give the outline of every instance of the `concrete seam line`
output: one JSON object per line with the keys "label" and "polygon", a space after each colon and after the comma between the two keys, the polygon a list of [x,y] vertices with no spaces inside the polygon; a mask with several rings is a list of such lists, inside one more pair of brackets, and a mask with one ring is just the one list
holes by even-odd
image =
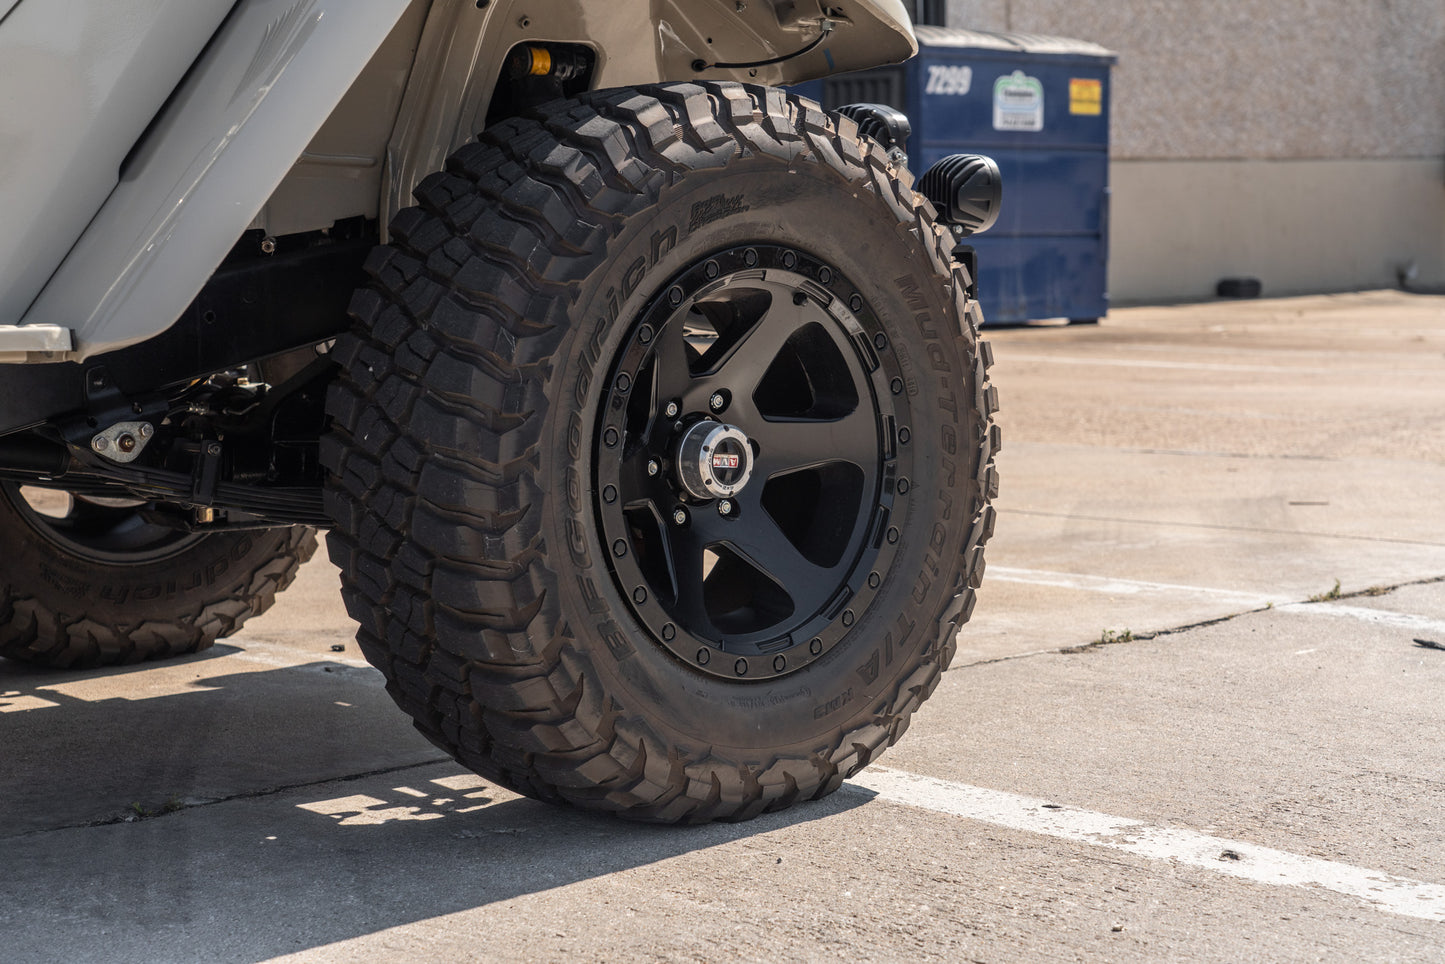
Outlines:
{"label": "concrete seam line", "polygon": [[89,829],[164,818],[189,811],[232,802],[262,798],[334,783],[349,783],[378,776],[455,762],[448,757],[439,757],[417,762],[392,766],[364,772],[322,778],[312,781],[282,785],[235,793],[227,796],[183,804],[175,809],[140,818],[127,815],[34,829],[6,836],[0,835],[0,840],[35,836],[70,830]]}
{"label": "concrete seam line", "polygon": [[849,783],[885,801],[1009,828],[1131,853],[1153,860],[1166,860],[1249,881],[1281,887],[1316,887],[1358,899],[1388,913],[1445,923],[1445,887],[1347,864],[1299,855],[1182,829],[1152,826],[1141,821],[1075,808],[1065,808],[1044,800],[874,766],[853,777]]}

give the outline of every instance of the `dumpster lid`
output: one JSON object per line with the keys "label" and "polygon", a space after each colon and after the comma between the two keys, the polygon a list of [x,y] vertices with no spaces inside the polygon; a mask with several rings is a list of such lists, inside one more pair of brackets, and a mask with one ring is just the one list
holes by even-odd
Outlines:
{"label": "dumpster lid", "polygon": [[1029,33],[972,31],[967,29],[917,25],[915,31],[921,46],[946,47],[963,47],[1019,53],[1046,55],[1068,55],[1107,58],[1112,62],[1118,60],[1115,52],[1092,42]]}

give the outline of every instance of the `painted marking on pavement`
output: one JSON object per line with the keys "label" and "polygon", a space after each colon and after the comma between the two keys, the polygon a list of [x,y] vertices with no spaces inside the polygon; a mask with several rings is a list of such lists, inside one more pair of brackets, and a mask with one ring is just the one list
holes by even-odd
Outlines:
{"label": "painted marking on pavement", "polygon": [[1089,575],[997,566],[989,566],[986,578],[993,580],[1123,595],[1132,595],[1146,593],[1170,593],[1206,596],[1251,607],[1262,607],[1275,600],[1263,595],[1231,590]]}
{"label": "painted marking on pavement", "polygon": [[1017,361],[1093,367],[1098,366],[1111,367],[1223,372],[1340,376],[1346,374],[1376,376],[1394,378],[1403,374],[1439,375],[1439,369],[1405,369],[1285,366],[1133,359],[1054,356],[999,351],[999,361]]}
{"label": "painted marking on pavement", "polygon": [[873,766],[850,780],[851,784],[876,793],[882,800],[1023,831],[1129,852],[1149,859],[1167,860],[1258,883],[1292,887],[1317,887],[1358,899],[1390,913],[1445,923],[1445,887],[1351,865],[1299,855],[1186,830],[1152,826],[1141,821],[1073,808],[1061,808],[1049,801]]}
{"label": "painted marking on pavement", "polygon": [[1121,595],[1136,595],[1145,593],[1180,594],[1203,596],[1254,608],[1262,608],[1273,602],[1275,612],[1347,618],[1410,631],[1445,634],[1445,621],[1400,612],[1329,602],[1285,602],[1265,596],[1232,590],[1080,574],[997,566],[988,568],[987,577],[991,580]]}
{"label": "painted marking on pavement", "polygon": [[[1167,528],[1176,528],[1234,533],[1249,533],[1286,536],[1291,538],[1306,537],[1346,541],[1445,548],[1445,542],[1315,531],[1294,528],[1287,529],[1219,524],[1163,519],[1145,519],[1102,516],[1063,512],[1052,512],[1034,509],[1009,509],[1011,515],[1084,522],[1097,522],[1110,524]],[[1253,456],[1218,453],[1136,449],[1116,451],[1132,451],[1147,454],[1187,456],[1198,455],[1225,458],[1253,458]],[[1281,459],[1297,458],[1289,456],[1277,456]]]}
{"label": "painted marking on pavement", "polygon": [[1393,611],[1325,602],[1321,603],[1295,603],[1278,607],[1279,611],[1284,612],[1354,619],[1370,623],[1417,632],[1427,632],[1445,634],[1445,621]]}

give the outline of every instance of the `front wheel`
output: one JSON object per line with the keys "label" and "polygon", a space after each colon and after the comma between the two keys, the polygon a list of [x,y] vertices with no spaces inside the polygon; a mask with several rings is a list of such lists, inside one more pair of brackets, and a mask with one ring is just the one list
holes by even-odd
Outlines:
{"label": "front wheel", "polygon": [[982,547],[993,529],[993,396],[964,278],[954,272],[926,206],[852,123],[770,88],[711,83],[599,92],[494,127],[424,183],[369,266],[373,284],[354,301],[358,331],[336,349],[345,370],[329,401],[335,430],[325,446],[335,527],[330,543],[363,649],[423,734],[477,772],[523,793],[661,822],[740,819],[829,793],[898,738],[947,665],[983,572]]}

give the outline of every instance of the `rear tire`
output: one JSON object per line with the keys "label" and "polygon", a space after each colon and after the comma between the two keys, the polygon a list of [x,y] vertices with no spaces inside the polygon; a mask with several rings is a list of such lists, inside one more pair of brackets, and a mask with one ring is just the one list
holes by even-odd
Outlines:
{"label": "rear tire", "polygon": [[147,524],[138,506],[104,505],[48,490],[32,492],[6,482],[0,485],[0,586],[0,657],[52,668],[90,668],[167,658],[200,651],[239,629],[245,620],[268,609],[316,548],[315,530],[302,528],[190,535]]}
{"label": "rear tire", "polygon": [[[524,794],[661,822],[743,819],[829,793],[898,738],[949,662],[983,572],[982,546],[992,532],[998,439],[975,315],[927,206],[852,123],[772,88],[702,83],[593,93],[493,127],[426,181],[367,266],[373,282],[352,302],[358,328],[334,350],[343,370],[328,399],[334,430],[323,446],[334,526],[329,543],[363,650],[423,734],[474,771]],[[685,433],[730,419],[749,442],[684,476]],[[757,473],[724,503],[696,475],[746,469]]]}

